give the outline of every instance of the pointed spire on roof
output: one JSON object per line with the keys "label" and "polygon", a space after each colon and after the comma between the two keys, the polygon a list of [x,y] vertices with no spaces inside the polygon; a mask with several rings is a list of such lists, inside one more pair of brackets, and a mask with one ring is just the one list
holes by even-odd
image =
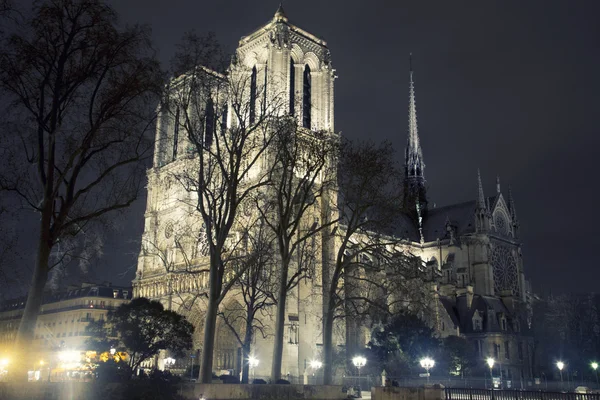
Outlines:
{"label": "pointed spire on roof", "polygon": [[410,73],[409,96],[409,132],[406,153],[406,161],[405,159],[407,176],[412,177],[423,178],[425,166],[418,133],[415,95],[412,64],[412,53],[410,53],[409,60]]}
{"label": "pointed spire on roof", "polygon": [[287,17],[283,8],[283,2],[281,2],[280,1],[279,6],[275,14],[274,15],[274,19],[277,20],[283,20],[287,21]]}
{"label": "pointed spire on roof", "polygon": [[478,177],[478,196],[476,204],[478,209],[485,208],[486,208],[486,200],[484,194],[481,177],[479,168],[477,171]]}
{"label": "pointed spire on roof", "polygon": [[497,175],[496,184],[497,194],[500,194],[501,192],[500,179],[499,175]]}
{"label": "pointed spire on roof", "polygon": [[513,199],[511,186],[510,185],[508,190],[509,202],[509,208],[513,222],[516,222],[517,220],[516,210],[515,208],[514,199]]}

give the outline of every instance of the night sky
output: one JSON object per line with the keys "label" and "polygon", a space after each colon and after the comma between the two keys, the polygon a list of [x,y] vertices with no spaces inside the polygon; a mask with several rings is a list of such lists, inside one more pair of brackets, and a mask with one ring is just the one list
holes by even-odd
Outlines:
{"label": "night sky", "polygon": [[[417,1],[289,0],[283,4],[290,22],[327,41],[338,77],[335,92],[335,128],[348,138],[390,139],[401,156],[407,138],[408,78],[408,54],[413,53],[419,131],[425,160],[430,203],[439,206],[475,199],[477,192],[477,167],[481,170],[486,195],[493,195],[498,174],[506,197],[511,184],[520,223],[526,274],[539,294],[595,291],[600,273],[595,251],[600,238],[600,221],[594,208],[598,198],[598,127],[596,112],[600,104],[600,2],[551,0],[465,2],[461,1]],[[240,37],[271,20],[279,1],[220,0],[216,1],[152,0],[119,0],[113,2],[124,23],[150,23],[160,58],[166,67],[184,31],[214,31],[226,49],[233,52]],[[141,199],[121,220],[121,230],[107,239],[104,255],[87,279],[127,284],[133,279],[146,199]]]}

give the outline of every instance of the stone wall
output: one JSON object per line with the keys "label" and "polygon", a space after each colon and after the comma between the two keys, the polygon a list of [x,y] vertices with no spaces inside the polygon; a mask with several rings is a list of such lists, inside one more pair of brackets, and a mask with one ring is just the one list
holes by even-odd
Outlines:
{"label": "stone wall", "polygon": [[342,386],[302,385],[290,385],[286,384],[280,385],[256,384],[196,384],[194,390],[193,396],[190,396],[191,393],[184,393],[184,396],[197,399],[202,397],[208,400],[226,400],[249,399],[273,400],[304,399],[327,400],[343,399],[347,396],[342,391]]}
{"label": "stone wall", "polygon": [[371,392],[371,396],[372,400],[443,400],[445,396],[443,387],[421,387],[415,388],[393,387],[372,387]]}

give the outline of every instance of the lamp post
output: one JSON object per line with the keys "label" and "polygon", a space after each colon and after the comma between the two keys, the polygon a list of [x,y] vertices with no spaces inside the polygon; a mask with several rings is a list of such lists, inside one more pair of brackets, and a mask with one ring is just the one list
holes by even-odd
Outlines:
{"label": "lamp post", "polygon": [[495,361],[494,359],[490,357],[491,358],[487,358],[486,362],[490,369],[491,388],[492,390],[494,386],[493,379],[493,367],[495,363]]}
{"label": "lamp post", "polygon": [[556,362],[556,364],[560,374],[561,386],[561,391],[563,388],[563,376],[562,371],[565,366],[564,362],[560,361]]}
{"label": "lamp post", "polygon": [[252,372],[252,377],[254,380],[255,376],[255,366],[256,368],[259,364],[259,360],[254,356],[250,356],[248,360],[249,367],[251,368]]}
{"label": "lamp post", "polygon": [[366,358],[361,356],[355,356],[352,361],[355,367],[357,367],[358,371],[358,378],[359,396],[362,397],[361,392],[360,370],[360,368],[366,365]]}
{"label": "lamp post", "polygon": [[594,371],[595,377],[596,377],[597,385],[599,385],[599,380],[598,376],[597,371],[599,364],[597,362],[593,362],[592,361],[591,366]]}
{"label": "lamp post", "polygon": [[421,358],[420,363],[421,367],[425,369],[426,371],[427,384],[429,384],[429,379],[430,373],[429,375],[429,370],[434,367],[435,363],[436,362],[432,359],[428,357],[426,357],[422,359]]}
{"label": "lamp post", "polygon": [[[313,370],[313,377],[315,376],[315,372],[320,368],[322,367],[322,362],[318,360],[312,360],[310,363],[310,365]],[[316,384],[316,380],[314,383]]]}

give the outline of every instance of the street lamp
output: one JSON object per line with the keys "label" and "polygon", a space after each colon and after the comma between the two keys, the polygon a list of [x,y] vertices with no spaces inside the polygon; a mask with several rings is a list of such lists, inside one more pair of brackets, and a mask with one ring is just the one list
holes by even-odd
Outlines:
{"label": "street lamp", "polygon": [[493,367],[495,363],[495,361],[493,358],[489,357],[490,358],[487,358],[486,362],[490,369],[491,386],[492,390],[494,386],[493,381]]}
{"label": "street lamp", "polygon": [[255,377],[255,369],[259,364],[259,358],[258,360],[255,356],[251,356],[248,358],[248,362],[249,366],[252,370],[252,374],[253,380]]}
{"label": "street lamp", "polygon": [[361,398],[361,389],[360,372],[360,368],[366,365],[366,358],[361,356],[355,356],[352,361],[355,367],[357,367],[358,371],[358,377],[359,395]]}
{"label": "street lamp", "polygon": [[559,370],[561,382],[561,390],[563,387],[563,378],[562,371],[565,366],[564,362],[560,361],[556,362],[556,365]]}
{"label": "street lamp", "polygon": [[599,385],[599,381],[597,371],[599,364],[597,362],[593,362],[592,361],[591,366],[594,371],[596,377],[597,385]]}
{"label": "street lamp", "polygon": [[426,357],[422,359],[421,358],[420,363],[421,367],[425,369],[427,374],[427,384],[429,384],[429,379],[430,373],[429,375],[429,370],[434,367],[435,363],[436,362],[432,359],[428,357]]}
{"label": "street lamp", "polygon": [[113,356],[114,356],[116,352],[116,349],[115,348],[111,346],[110,351],[109,351],[112,357]]}
{"label": "street lamp", "polygon": [[322,362],[321,362],[317,360],[312,360],[310,363],[311,369],[312,367],[315,371],[316,370],[322,367]]}

